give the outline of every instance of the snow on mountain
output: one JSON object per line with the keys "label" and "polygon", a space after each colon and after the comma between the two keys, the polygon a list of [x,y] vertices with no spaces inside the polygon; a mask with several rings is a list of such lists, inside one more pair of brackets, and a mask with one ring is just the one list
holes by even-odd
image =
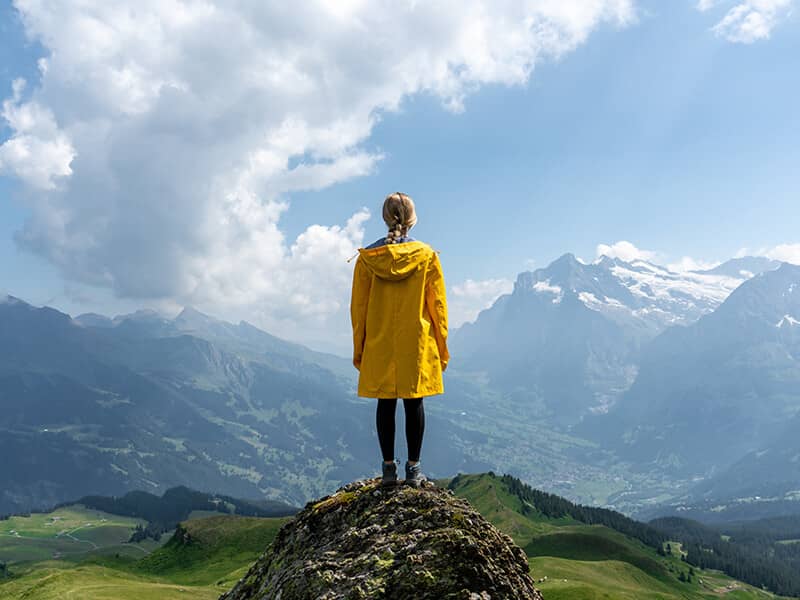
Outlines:
{"label": "snow on mountain", "polygon": [[713,311],[742,283],[757,273],[777,267],[780,263],[748,257],[731,260],[709,271],[676,272],[644,260],[625,261],[621,259],[604,256],[587,265],[568,253],[545,268],[519,274],[514,290],[528,289],[547,296],[554,305],[560,303],[566,294],[575,296],[587,307],[615,320],[642,327],[656,333],[672,325],[686,325]]}
{"label": "snow on mountain", "polygon": [[800,325],[800,320],[796,319],[790,315],[783,315],[783,318],[777,323],[776,323],[775,327],[780,328],[786,326],[793,326]]}
{"label": "snow on mountain", "polygon": [[552,304],[559,304],[563,298],[563,291],[561,287],[550,283],[550,279],[545,281],[538,281],[532,286],[535,291],[544,293],[553,294]]}
{"label": "snow on mountain", "polygon": [[607,424],[593,424],[599,431],[605,427],[617,428],[619,451],[632,460],[657,464],[682,475],[705,476],[715,469],[731,465],[744,455],[768,444],[785,426],[789,419],[800,417],[800,320],[800,266],[783,263],[779,268],[760,273],[742,284],[715,310],[688,327],[675,327],[664,332],[644,347],[638,361],[639,370],[634,385],[619,399]]}
{"label": "snow on mountain", "polygon": [[732,291],[747,279],[743,276],[735,277],[727,275],[708,274],[693,272],[677,273],[663,267],[639,260],[629,263],[614,258],[607,266],[612,275],[631,291],[637,301],[628,307],[635,317],[655,323],[662,328],[677,324],[687,324],[695,321],[703,315],[712,311],[724,301]]}

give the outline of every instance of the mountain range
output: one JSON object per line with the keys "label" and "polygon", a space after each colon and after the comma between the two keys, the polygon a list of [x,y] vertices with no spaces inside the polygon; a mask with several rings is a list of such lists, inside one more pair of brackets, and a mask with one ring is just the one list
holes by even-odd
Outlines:
{"label": "mountain range", "polygon": [[681,273],[641,260],[628,262],[606,256],[588,264],[567,253],[544,269],[519,274],[512,293],[504,296],[453,335],[453,355],[459,357],[456,368],[483,379],[496,393],[493,404],[503,403],[527,422],[544,421],[564,432],[598,443],[598,448],[615,454],[617,466],[627,465],[623,476],[633,483],[610,495],[608,502],[649,504],[671,494],[695,499],[728,498],[769,489],[771,494],[790,495],[800,489],[799,454],[795,433],[800,415],[800,291],[800,267],[757,257],[736,258],[709,270]]}
{"label": "mountain range", "polygon": [[716,310],[689,326],[672,328],[653,340],[642,354],[637,379],[609,417],[624,430],[626,454],[640,461],[656,461],[663,468],[699,476],[725,469],[748,453],[757,452],[777,442],[782,447],[789,448],[793,421],[800,413],[800,267],[784,263],[778,269],[761,273],[740,286]]}
{"label": "mountain range", "polygon": [[780,264],[767,258],[753,257],[733,259],[709,271],[678,273],[643,260],[629,262],[604,256],[588,264],[568,253],[544,268],[518,275],[512,294],[502,296],[489,308],[481,312],[475,322],[462,326],[453,336],[454,355],[461,357],[458,364],[465,370],[485,372],[493,386],[506,392],[516,403],[539,408],[539,416],[550,418],[564,425],[573,425],[589,414],[606,412],[630,388],[637,376],[643,347],[668,328],[692,324],[721,305],[732,291],[755,274],[777,268]]}
{"label": "mountain range", "polygon": [[[0,456],[4,457],[0,489],[0,513],[46,506],[87,494],[118,495],[135,488],[160,493],[176,485],[191,485],[251,498],[273,498],[297,505],[342,481],[374,471],[379,459],[374,438],[372,404],[356,399],[351,365],[347,360],[280,340],[244,322],[233,326],[188,309],[172,320],[146,310],[111,320],[94,314],[74,318],[51,308],[38,308],[10,296],[0,303]],[[457,452],[443,452],[456,445],[451,439],[459,429],[432,416],[430,421],[442,434],[431,442],[430,469],[447,472],[477,465]]]}
{"label": "mountain range", "polygon": [[[452,334],[446,395],[429,403],[429,434],[425,441],[426,471],[435,475],[491,469],[508,472],[579,501],[606,504],[629,511],[669,500],[726,498],[766,490],[784,496],[797,489],[798,448],[793,434],[800,418],[799,356],[800,336],[800,267],[755,257],[736,258],[710,270],[678,273],[646,261],[603,257],[589,264],[567,253],[545,268],[519,274],[513,290]],[[120,494],[135,488],[158,493],[180,484],[252,498],[270,498],[298,505],[344,481],[374,472],[376,451],[371,402],[356,399],[351,361],[279,339],[245,322],[227,324],[188,307],[173,319],[148,310],[111,318],[95,314],[71,316],[10,297],[0,301],[0,453],[7,459],[0,488],[0,513],[48,505],[87,494]]]}

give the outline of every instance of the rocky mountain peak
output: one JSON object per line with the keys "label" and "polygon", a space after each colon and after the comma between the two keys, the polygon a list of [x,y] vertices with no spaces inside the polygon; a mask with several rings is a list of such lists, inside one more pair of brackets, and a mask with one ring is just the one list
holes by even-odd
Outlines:
{"label": "rocky mountain peak", "polygon": [[490,599],[541,600],[541,595],[534,587],[525,553],[506,535],[495,528],[464,500],[432,484],[419,489],[403,486],[389,489],[379,487],[377,479],[350,483],[333,494],[311,503],[280,531],[270,547],[231,591],[222,596],[220,600],[247,600],[279,598],[286,600],[364,598],[390,598],[486,600]]}
{"label": "rocky mountain peak", "polygon": [[198,310],[192,306],[185,306],[174,320],[176,322],[184,321],[189,322],[198,321],[196,322],[206,323],[210,322],[217,323],[220,321]]}

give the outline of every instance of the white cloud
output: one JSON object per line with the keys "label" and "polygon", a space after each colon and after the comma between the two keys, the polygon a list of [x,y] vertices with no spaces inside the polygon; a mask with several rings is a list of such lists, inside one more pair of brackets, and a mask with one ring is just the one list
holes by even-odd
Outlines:
{"label": "white cloud", "polygon": [[488,308],[502,295],[510,293],[513,288],[513,282],[508,279],[499,278],[497,279],[476,280],[468,279],[460,284],[452,286],[448,303],[449,317],[452,327],[457,327],[466,322],[471,322],[475,320],[481,310]]}
{"label": "white cloud", "polygon": [[800,264],[800,243],[785,243],[772,247],[764,247],[756,249],[744,247],[737,251],[734,258],[739,258],[749,256],[763,256],[771,259],[794,264]]}
{"label": "white cloud", "polygon": [[630,242],[622,240],[610,245],[604,244],[599,244],[596,249],[596,257],[607,256],[611,258],[618,258],[627,262],[636,260],[653,261],[657,259],[659,255],[656,252],[640,249]]}
{"label": "white cloud", "polygon": [[436,95],[449,110],[463,111],[466,96],[484,84],[525,85],[538,61],[570,52],[603,22],[622,27],[635,21],[634,0],[573,0],[398,2],[339,2],[285,3],[140,0],[135,3],[86,0],[78,4],[19,0],[15,2],[28,37],[41,43],[50,54],[41,64],[41,83],[25,100],[17,88],[3,110],[12,135],[0,148],[0,169],[17,176],[30,190],[24,197],[32,216],[16,237],[20,245],[52,261],[69,281],[112,289],[118,297],[191,304],[227,316],[257,316],[259,324],[295,338],[310,327],[324,328],[328,319],[343,325],[351,266],[344,261],[362,241],[366,213],[356,213],[345,226],[313,225],[295,240],[286,240],[279,223],[293,192],[318,189],[373,172],[382,155],[363,146],[383,112],[397,110],[404,98],[421,92]]}
{"label": "white cloud", "polygon": [[763,255],[769,258],[780,261],[795,264],[800,264],[800,243],[788,243],[786,244],[781,244],[765,251]]}
{"label": "white cloud", "polygon": [[667,264],[667,266],[670,271],[681,273],[685,272],[710,270],[721,264],[720,262],[712,262],[694,258],[687,256],[683,256],[682,258],[675,262]]}
{"label": "white cloud", "polygon": [[[731,42],[749,44],[769,38],[773,29],[791,13],[795,0],[743,0],[736,3],[712,29],[717,36],[722,37]],[[718,4],[718,0],[700,0],[697,6],[698,10],[706,11]]]}
{"label": "white cloud", "polygon": [[704,12],[709,10],[718,4],[721,0],[698,0],[696,7],[698,11]]}
{"label": "white cloud", "polygon": [[75,156],[75,151],[66,135],[57,126],[52,111],[34,101],[23,103],[22,96],[25,86],[24,79],[16,79],[12,86],[12,97],[4,101],[0,114],[14,133],[11,138],[0,144],[0,174],[11,173],[33,188],[39,190],[53,190],[56,186],[56,179],[70,176],[72,172],[70,165]]}

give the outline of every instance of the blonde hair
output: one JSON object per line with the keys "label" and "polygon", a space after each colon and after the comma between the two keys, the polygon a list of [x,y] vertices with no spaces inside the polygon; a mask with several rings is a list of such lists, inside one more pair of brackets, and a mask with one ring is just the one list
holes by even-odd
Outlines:
{"label": "blonde hair", "polygon": [[386,243],[398,243],[401,239],[407,235],[409,230],[416,224],[417,220],[414,203],[410,196],[400,192],[396,192],[386,197],[383,206],[383,218],[389,230],[386,239]]}

